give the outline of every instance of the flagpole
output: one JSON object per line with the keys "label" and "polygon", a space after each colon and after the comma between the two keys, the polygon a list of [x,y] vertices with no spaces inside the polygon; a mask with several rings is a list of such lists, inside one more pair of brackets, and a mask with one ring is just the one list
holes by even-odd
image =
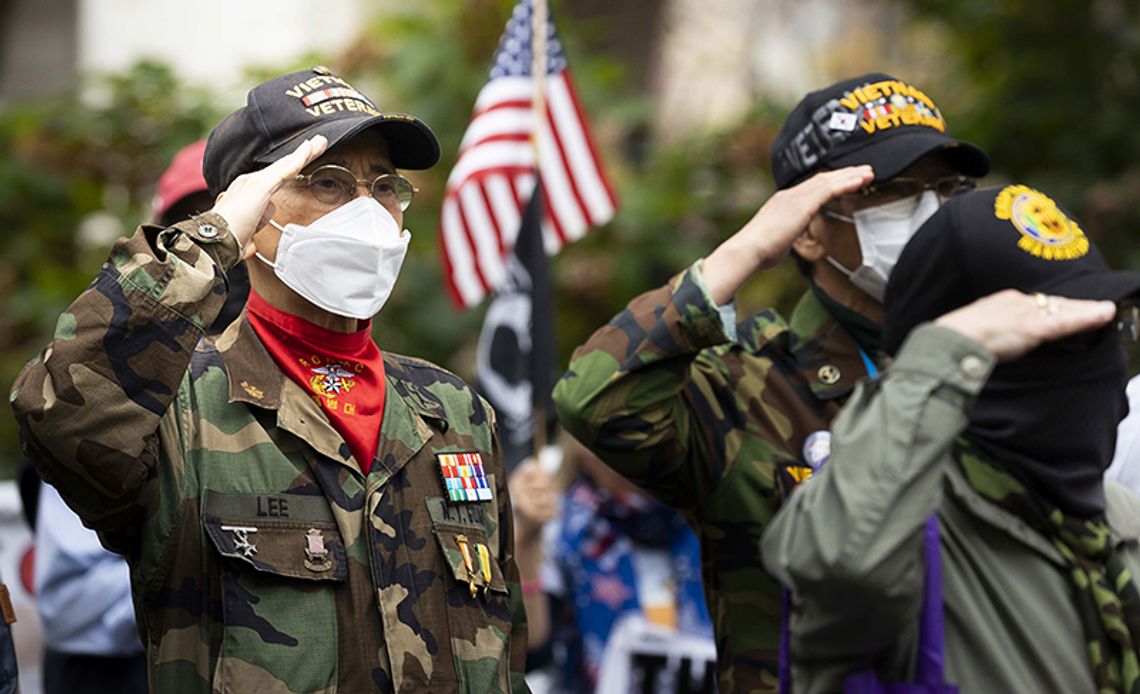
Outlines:
{"label": "flagpole", "polygon": [[[534,95],[532,101],[532,110],[534,121],[531,143],[534,150],[536,179],[536,189],[532,195],[538,194],[540,177],[540,149],[538,140],[540,128],[546,117],[545,91],[547,68],[547,37],[548,9],[547,0],[533,0],[532,25],[532,74],[534,89]],[[532,392],[534,427],[534,455],[537,459],[547,444],[546,395]],[[533,313],[535,308],[532,304],[532,326],[534,320]],[[540,221],[539,230],[541,239],[542,226]]]}
{"label": "flagpole", "polygon": [[547,71],[547,37],[548,9],[547,0],[533,0],[532,27],[532,74],[534,82],[534,88],[533,109],[536,120],[532,143],[535,147],[536,165],[537,169],[538,155],[537,135],[538,131],[538,118],[545,117],[545,79]]}

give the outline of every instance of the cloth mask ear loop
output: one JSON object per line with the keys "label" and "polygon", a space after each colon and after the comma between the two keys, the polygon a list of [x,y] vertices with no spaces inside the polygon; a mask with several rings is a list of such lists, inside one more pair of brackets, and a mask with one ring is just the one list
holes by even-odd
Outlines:
{"label": "cloth mask ear loop", "polygon": [[[276,269],[277,265],[275,261],[270,261],[259,252],[255,252],[255,256],[264,263],[271,268]],[[285,229],[270,217],[268,223],[281,232],[284,233]]]}

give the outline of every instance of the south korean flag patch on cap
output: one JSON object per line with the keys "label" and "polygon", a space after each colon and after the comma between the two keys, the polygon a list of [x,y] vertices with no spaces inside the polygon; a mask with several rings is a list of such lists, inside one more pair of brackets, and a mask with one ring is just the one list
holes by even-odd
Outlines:
{"label": "south korean flag patch on cap", "polygon": [[836,111],[831,114],[828,124],[829,129],[845,132],[853,132],[858,124],[858,117],[856,114],[842,111]]}
{"label": "south korean flag patch on cap", "polygon": [[467,452],[465,453],[437,453],[436,457],[447,500],[454,502],[473,502],[492,501],[493,495],[484,468],[481,454],[477,452]]}

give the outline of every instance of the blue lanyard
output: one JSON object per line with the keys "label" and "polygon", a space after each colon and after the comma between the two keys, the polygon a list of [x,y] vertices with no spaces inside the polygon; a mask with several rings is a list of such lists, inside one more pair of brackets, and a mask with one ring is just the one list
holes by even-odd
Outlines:
{"label": "blue lanyard", "polygon": [[876,379],[879,374],[878,370],[874,363],[862,347],[859,347],[858,350],[863,362],[868,375],[872,380]]}

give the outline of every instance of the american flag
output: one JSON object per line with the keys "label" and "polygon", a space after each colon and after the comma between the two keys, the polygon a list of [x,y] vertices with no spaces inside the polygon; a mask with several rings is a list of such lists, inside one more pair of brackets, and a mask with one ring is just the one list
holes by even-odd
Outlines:
{"label": "american flag", "polygon": [[544,94],[544,118],[534,118],[535,85],[532,80],[533,0],[520,0],[514,9],[496,53],[488,80],[477,97],[472,119],[460,145],[457,163],[449,175],[440,222],[440,245],[445,278],[455,303],[464,308],[474,305],[505,282],[507,261],[519,231],[523,208],[538,184],[544,192],[543,240],[547,255],[553,255],[564,245],[583,236],[590,227],[606,223],[616,212],[616,196],[603,173],[553,21],[546,22],[547,67]]}

